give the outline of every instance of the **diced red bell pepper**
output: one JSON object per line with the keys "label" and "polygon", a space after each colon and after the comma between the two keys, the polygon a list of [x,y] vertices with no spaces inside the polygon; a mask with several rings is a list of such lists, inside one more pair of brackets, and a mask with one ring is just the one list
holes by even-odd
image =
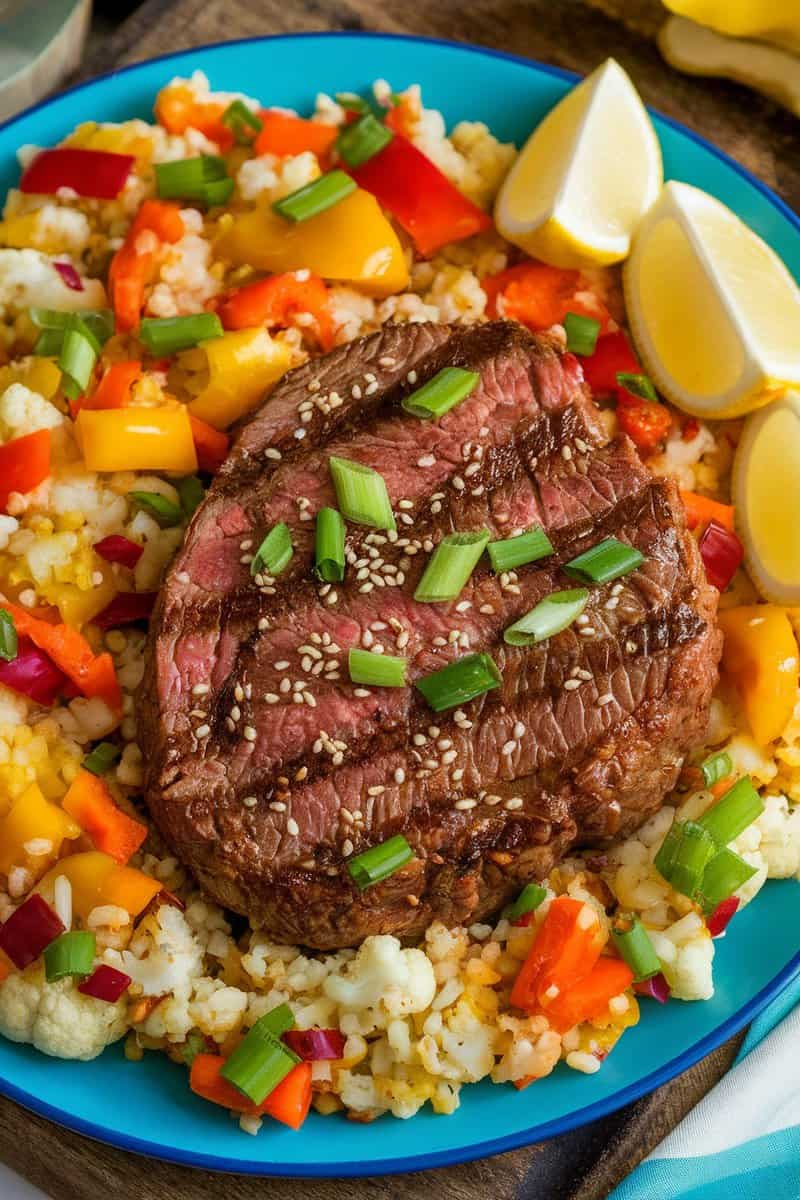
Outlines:
{"label": "diced red bell pepper", "polygon": [[143,552],[143,546],[122,535],[109,535],[93,545],[95,550],[106,562],[115,563],[133,569],[136,565]]}
{"label": "diced red bell pepper", "polygon": [[557,1032],[564,1033],[578,1024],[605,1016],[608,1012],[609,1001],[626,990],[633,983],[633,970],[620,958],[600,957],[588,973],[547,1005],[546,1012],[549,1023]]}
{"label": "diced red bell pepper", "polygon": [[56,913],[38,893],[33,893],[0,927],[0,948],[20,971],[36,960],[47,946],[66,929]]}
{"label": "diced red bell pepper", "polygon": [[710,521],[714,520],[730,532],[734,532],[734,507],[696,493],[682,490],[680,494],[686,510],[688,529],[705,528]]}
{"label": "diced red bell pepper", "polygon": [[85,638],[75,629],[63,623],[52,623],[34,616],[28,610],[5,600],[3,606],[11,616],[19,636],[27,636],[49,657],[80,690],[87,697],[100,697],[114,710],[121,710],[122,700],[111,657],[107,652],[96,656]]}
{"label": "diced red bell pepper", "polygon": [[651,452],[666,439],[672,424],[671,412],[662,404],[636,396],[622,388],[618,388],[617,419],[620,427],[631,439],[640,451],[647,453]]}
{"label": "diced red bell pepper", "polygon": [[392,140],[378,153],[357,168],[350,168],[351,175],[361,187],[373,194],[381,206],[387,209],[413,240],[420,254],[428,258],[446,244],[464,239],[491,228],[491,217],[460,192],[433,163],[405,137],[396,133]]}
{"label": "diced red bell pepper", "polygon": [[259,110],[258,115],[263,125],[254,142],[256,155],[270,153],[279,157],[294,156],[310,150],[319,158],[324,158],[329,154],[338,134],[338,127],[304,119],[277,109]]}
{"label": "diced red bell pepper", "polygon": [[547,1011],[547,1006],[590,972],[597,961],[606,940],[596,916],[586,904],[563,895],[553,900],[512,989],[510,1003],[529,1012]]}
{"label": "diced red bell pepper", "polygon": [[333,343],[333,325],[329,308],[328,288],[320,277],[306,270],[281,273],[243,286],[226,294],[216,305],[217,312],[225,330],[238,330],[262,325],[287,327],[296,313],[309,313],[315,318],[316,332],[323,350],[330,349]]}
{"label": "diced red bell pepper", "polygon": [[[178,204],[169,201],[147,200],[142,205],[122,246],[116,251],[109,268],[108,282],[119,333],[137,330],[144,301],[144,292],[155,271],[158,248],[162,243],[176,243],[185,234]],[[152,234],[149,240],[142,235]],[[152,238],[157,240],[152,246]]]}
{"label": "diced red bell pepper", "polygon": [[712,938],[720,936],[724,931],[738,909],[741,900],[736,896],[731,896],[719,903],[707,919],[707,928]]}
{"label": "diced red bell pepper", "polygon": [[133,156],[97,150],[65,147],[41,150],[24,170],[19,185],[21,191],[25,193],[54,195],[61,187],[69,188],[81,196],[104,199],[113,199],[119,195],[127,179],[135,160]]}
{"label": "diced red bell pepper", "polygon": [[119,592],[101,612],[92,618],[92,622],[100,628],[104,630],[138,621],[149,619],[158,594],[157,592]]}
{"label": "diced red bell pepper", "polygon": [[231,439],[222,431],[217,430],[204,421],[189,412],[189,420],[198,462],[199,469],[210,474],[216,474],[227,456]]}
{"label": "diced red bell pepper", "polygon": [[90,409],[106,409],[126,407],[130,403],[132,386],[140,378],[142,371],[141,363],[137,361],[122,361],[109,365],[93,392],[81,400],[80,407]]}
{"label": "diced red bell pepper", "polygon": [[110,1003],[116,1003],[129,986],[131,982],[131,977],[124,973],[106,964],[100,964],[89,977],[79,984],[77,990],[83,994]]}
{"label": "diced red bell pepper", "polygon": [[581,356],[580,360],[585,378],[595,395],[616,395],[619,389],[617,373],[641,374],[641,367],[625,333],[620,330],[615,332],[603,334],[598,339],[592,356]]}
{"label": "diced red bell pepper", "polygon": [[568,312],[598,320],[602,330],[608,325],[609,313],[602,301],[582,286],[580,272],[576,270],[558,268],[536,261],[526,261],[482,279],[481,286],[488,296],[487,306],[488,316],[517,320],[533,331],[540,331],[563,322]]}
{"label": "diced red bell pepper", "polygon": [[6,511],[9,498],[12,493],[28,494],[50,476],[50,461],[51,437],[49,429],[43,429],[14,439],[0,446],[0,511]]}
{"label": "diced red bell pepper", "polygon": [[736,534],[721,525],[713,519],[708,525],[699,542],[699,551],[705,567],[707,577],[710,583],[722,592],[727,588],[743,559],[743,546]]}

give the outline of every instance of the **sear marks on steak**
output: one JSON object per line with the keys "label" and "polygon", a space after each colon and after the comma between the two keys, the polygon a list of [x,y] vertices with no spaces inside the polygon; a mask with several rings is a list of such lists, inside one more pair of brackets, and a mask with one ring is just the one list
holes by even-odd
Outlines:
{"label": "sear marks on steak", "polygon": [[[707,585],[674,483],[652,476],[625,437],[608,442],[576,359],[509,322],[467,328],[420,324],[390,326],[291,372],[243,428],[171,567],[154,613],[140,707],[149,809],[166,838],[212,896],[280,939],[324,949],[356,944],[371,932],[416,936],[434,919],[469,923],[497,909],[530,880],[543,878],[568,850],[630,833],[663,802],[688,749],[703,736],[720,651],[715,591]],[[383,474],[398,522],[396,535],[349,524],[345,582],[326,586],[313,578],[314,518],[319,507],[336,502],[326,461],[333,454],[366,464]],[[536,524],[544,525],[556,554],[498,578],[483,560],[456,602],[426,606],[412,596],[433,545],[450,531],[487,528],[498,539]],[[552,590],[573,586],[560,565],[611,533],[644,553],[644,565],[617,583],[593,588],[588,608],[576,624],[537,647],[506,647],[502,631]],[[346,653],[354,644],[407,655],[411,682],[468,652],[488,650],[502,671],[502,686],[457,710],[435,715],[415,689],[365,689],[349,683]],[[434,423],[404,413],[400,400],[448,364],[477,370],[481,381],[470,397]],[[347,857],[402,831],[416,857],[386,881],[359,893],[346,870]],[[290,527],[295,556],[280,578],[251,577],[250,557],[277,520]]]}

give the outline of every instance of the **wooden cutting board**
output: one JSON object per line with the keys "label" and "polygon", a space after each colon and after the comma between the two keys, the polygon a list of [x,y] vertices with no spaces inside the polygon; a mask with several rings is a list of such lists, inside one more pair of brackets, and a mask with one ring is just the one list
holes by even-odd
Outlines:
{"label": "wooden cutting board", "polygon": [[[82,73],[86,76],[173,50],[231,38],[305,30],[368,29],[446,37],[506,50],[579,71],[589,71],[611,53],[629,70],[647,102],[707,136],[747,166],[795,207],[800,206],[800,146],[795,119],[774,105],[736,85],[695,80],[677,75],[661,59],[652,39],[664,15],[657,0],[461,0],[189,0],[148,0],[87,59]],[[240,1176],[219,1176],[138,1158],[68,1133],[0,1097],[0,1159],[57,1200],[167,1200],[253,1200],[268,1194],[276,1200],[393,1200],[429,1200],[431,1187],[450,1200],[601,1200],[650,1151],[729,1067],[739,1042],[736,1038],[683,1075],[642,1100],[590,1126],[549,1142],[469,1165],[393,1178],[340,1181],[259,1181]]]}

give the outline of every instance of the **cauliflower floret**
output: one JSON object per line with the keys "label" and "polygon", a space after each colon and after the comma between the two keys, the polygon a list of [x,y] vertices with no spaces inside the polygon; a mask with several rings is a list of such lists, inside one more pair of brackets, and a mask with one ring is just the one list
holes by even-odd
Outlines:
{"label": "cauliflower floret", "polygon": [[431,1003],[437,989],[432,964],[420,949],[402,949],[398,939],[389,935],[378,935],[367,938],[343,974],[329,976],[322,985],[327,995],[345,1009],[354,1010],[382,1006],[391,1017],[424,1011]]}
{"label": "cauliflower floret", "polygon": [[0,1034],[15,1042],[30,1043],[41,1052],[55,1057],[87,1061],[96,1057],[108,1046],[123,1036],[127,1028],[125,999],[112,1004],[86,996],[78,992],[71,978],[47,984],[42,964],[18,973],[11,974],[0,987]]}
{"label": "cauliflower floret", "polygon": [[121,952],[121,967],[141,989],[143,994],[149,996],[163,995],[177,991],[186,986],[186,982],[203,975],[203,952],[183,913],[173,906],[162,905],[154,916],[145,918],[140,924],[128,950]]}
{"label": "cauliflower floret", "polygon": [[12,383],[0,397],[0,434],[4,440],[8,440],[44,429],[52,429],[62,424],[65,418],[53,404],[40,395],[20,383]]}
{"label": "cauliflower floret", "polygon": [[35,306],[66,311],[101,308],[106,306],[106,295],[104,286],[99,280],[83,277],[83,291],[76,291],[68,288],[50,258],[34,249],[2,248],[0,252],[0,315],[9,307],[19,310]]}
{"label": "cauliflower floret", "polygon": [[769,878],[786,878],[800,874],[800,808],[790,806],[786,797],[782,795],[773,795],[764,797],[765,810],[755,823],[761,835],[759,850],[765,859]]}

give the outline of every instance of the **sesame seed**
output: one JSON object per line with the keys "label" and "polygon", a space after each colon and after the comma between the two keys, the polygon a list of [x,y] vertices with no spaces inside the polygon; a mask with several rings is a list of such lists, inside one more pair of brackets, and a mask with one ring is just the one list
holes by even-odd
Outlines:
{"label": "sesame seed", "polygon": [[407,526],[413,525],[413,518],[406,512],[398,512],[398,518],[400,522]]}
{"label": "sesame seed", "polygon": [[338,751],[332,755],[332,764],[335,766],[339,766],[343,761],[343,752]]}
{"label": "sesame seed", "polygon": [[627,652],[631,654],[636,652],[637,647],[635,642],[631,640],[627,640],[625,644],[625,648]]}
{"label": "sesame seed", "polygon": [[581,685],[580,680],[571,678],[564,682],[564,690],[569,691],[578,689]]}
{"label": "sesame seed", "polygon": [[596,632],[595,628],[591,626],[585,626],[579,630],[581,636],[588,637],[594,636]]}
{"label": "sesame seed", "polygon": [[479,610],[481,614],[489,615],[494,613],[494,608],[492,604],[487,603],[480,606]]}
{"label": "sesame seed", "polygon": [[452,478],[452,485],[459,493],[465,489],[465,485],[464,480],[459,476],[457,475]]}
{"label": "sesame seed", "polygon": [[264,698],[266,702],[271,705],[277,704],[279,701],[279,696],[275,693],[269,693],[265,694]]}
{"label": "sesame seed", "polygon": [[360,585],[359,590],[358,588],[359,593],[366,594],[372,591],[374,586],[372,582],[368,581]]}
{"label": "sesame seed", "polygon": [[566,444],[562,446],[561,452],[562,456],[565,461],[570,461],[572,458],[572,451],[570,447]]}
{"label": "sesame seed", "polygon": [[301,766],[294,775],[295,781],[302,782],[308,775],[308,768],[305,766]]}
{"label": "sesame seed", "polygon": [[282,693],[288,693],[291,689],[291,681],[288,677],[284,677],[281,681],[279,685],[279,691]]}
{"label": "sesame seed", "polygon": [[206,710],[197,708],[191,710],[189,715],[194,718],[203,718],[207,716]]}
{"label": "sesame seed", "polygon": [[374,394],[378,391],[379,386],[378,382],[374,380],[369,383],[365,389],[365,395],[370,396]]}
{"label": "sesame seed", "polygon": [[226,727],[229,732],[235,732],[236,728],[235,722],[229,717],[225,719],[225,723]]}
{"label": "sesame seed", "polygon": [[358,698],[365,698],[370,697],[371,693],[368,689],[359,687],[359,688],[354,689],[354,695]]}
{"label": "sesame seed", "polygon": [[198,696],[207,694],[210,690],[210,685],[207,683],[198,683],[192,687],[192,694]]}
{"label": "sesame seed", "polygon": [[442,754],[441,761],[443,765],[448,765],[457,759],[457,751],[452,749]]}
{"label": "sesame seed", "polygon": [[421,733],[417,733],[413,735],[412,741],[415,746],[421,746],[425,744],[427,740],[425,736]]}
{"label": "sesame seed", "polygon": [[435,515],[441,512],[442,506],[440,501],[436,500],[431,504],[430,509],[431,513]]}
{"label": "sesame seed", "polygon": [[308,691],[304,691],[302,694],[302,697],[305,703],[310,707],[314,708],[317,706],[317,702],[314,696]]}
{"label": "sesame seed", "polygon": [[466,600],[459,602],[456,606],[455,611],[459,613],[463,613],[469,610],[472,605],[470,600]]}
{"label": "sesame seed", "polygon": [[611,592],[611,596],[618,596],[622,593],[624,589],[622,584],[618,582],[612,587]]}
{"label": "sesame seed", "polygon": [[511,738],[503,744],[502,751],[502,755],[512,755],[517,748],[517,742]]}
{"label": "sesame seed", "polygon": [[275,669],[280,671],[284,671],[288,668],[290,664],[288,660],[279,660],[273,664]]}
{"label": "sesame seed", "polygon": [[207,724],[201,724],[195,731],[195,736],[199,738],[203,738],[207,736],[210,732],[210,726]]}
{"label": "sesame seed", "polygon": [[406,378],[409,383],[413,384],[417,382],[418,376],[417,371],[412,369],[412,370],[408,372]]}
{"label": "sesame seed", "polygon": [[472,798],[465,798],[457,801],[454,806],[456,810],[463,811],[469,811],[477,806],[477,801]]}
{"label": "sesame seed", "polygon": [[306,430],[302,427],[294,430],[293,435],[295,439],[299,441],[304,439],[306,435]]}
{"label": "sesame seed", "polygon": [[422,468],[426,468],[434,466],[436,462],[436,457],[431,454],[425,454],[417,460],[417,465]]}
{"label": "sesame seed", "polygon": [[362,396],[362,392],[360,387],[358,384],[354,384],[351,389],[351,395],[353,399],[359,400]]}
{"label": "sesame seed", "polygon": [[604,606],[607,611],[611,611],[615,610],[618,606],[619,602],[618,597],[612,596],[606,601]]}
{"label": "sesame seed", "polygon": [[597,702],[598,705],[603,706],[613,702],[614,698],[613,693],[608,692],[598,697]]}
{"label": "sesame seed", "polygon": [[242,803],[246,808],[254,808],[257,804],[257,797],[253,795],[248,796],[243,798]]}
{"label": "sesame seed", "polygon": [[397,636],[396,643],[398,649],[404,649],[408,644],[410,637],[408,631],[404,631]]}
{"label": "sesame seed", "polygon": [[287,821],[286,826],[287,831],[290,836],[295,837],[299,835],[299,826],[294,818],[290,817]]}
{"label": "sesame seed", "polygon": [[342,844],[342,848],[341,848],[343,857],[348,857],[352,854],[354,849],[354,845],[350,838],[346,838]]}
{"label": "sesame seed", "polygon": [[526,730],[526,726],[520,721],[516,721],[513,730],[513,734],[516,739],[521,738],[524,734]]}
{"label": "sesame seed", "polygon": [[411,510],[414,506],[413,501],[403,498],[398,501],[398,508],[405,510]]}
{"label": "sesame seed", "polygon": [[395,358],[391,356],[386,355],[381,357],[377,360],[380,367],[389,368],[395,366],[396,362]]}
{"label": "sesame seed", "polygon": [[432,759],[427,759],[423,761],[423,766],[428,770],[436,770],[439,765],[438,760]]}
{"label": "sesame seed", "polygon": [[471,462],[466,468],[464,472],[465,477],[471,477],[475,475],[480,469],[480,462]]}
{"label": "sesame seed", "polygon": [[265,457],[274,461],[279,461],[283,458],[281,453],[276,447],[269,447],[264,450],[264,457]]}
{"label": "sesame seed", "polygon": [[492,794],[484,796],[484,800],[487,805],[494,806],[502,802],[502,798],[500,795]]}
{"label": "sesame seed", "polygon": [[464,769],[458,768],[452,772],[451,779],[455,782],[460,782],[464,774]]}
{"label": "sesame seed", "polygon": [[332,606],[337,602],[338,598],[338,594],[334,589],[326,596],[325,602],[327,606]]}
{"label": "sesame seed", "polygon": [[384,785],[373,785],[367,788],[367,794],[370,796],[379,796],[383,794],[385,790]]}
{"label": "sesame seed", "polygon": [[511,811],[519,809],[523,806],[523,801],[521,797],[513,797],[504,802],[504,809]]}
{"label": "sesame seed", "polygon": [[231,707],[230,714],[231,719],[235,722],[241,719],[241,712],[240,708],[236,705]]}
{"label": "sesame seed", "polygon": [[245,726],[243,730],[243,736],[247,741],[254,742],[257,736],[257,730],[252,726]]}
{"label": "sesame seed", "polygon": [[400,784],[404,783],[406,776],[404,768],[397,768],[394,773],[394,779],[395,783]]}
{"label": "sesame seed", "polygon": [[584,454],[588,452],[589,448],[588,444],[582,439],[576,436],[574,440],[576,448],[580,451],[578,452],[584,453]]}
{"label": "sesame seed", "polygon": [[250,564],[253,560],[253,556],[249,554],[244,554],[239,557],[239,562],[243,564]]}
{"label": "sesame seed", "polygon": [[187,572],[182,571],[177,574],[177,578],[179,582],[183,584],[187,584],[191,582],[191,578]]}
{"label": "sesame seed", "polygon": [[589,618],[587,614],[583,613],[577,616],[576,620],[576,624],[582,626],[588,624]]}

